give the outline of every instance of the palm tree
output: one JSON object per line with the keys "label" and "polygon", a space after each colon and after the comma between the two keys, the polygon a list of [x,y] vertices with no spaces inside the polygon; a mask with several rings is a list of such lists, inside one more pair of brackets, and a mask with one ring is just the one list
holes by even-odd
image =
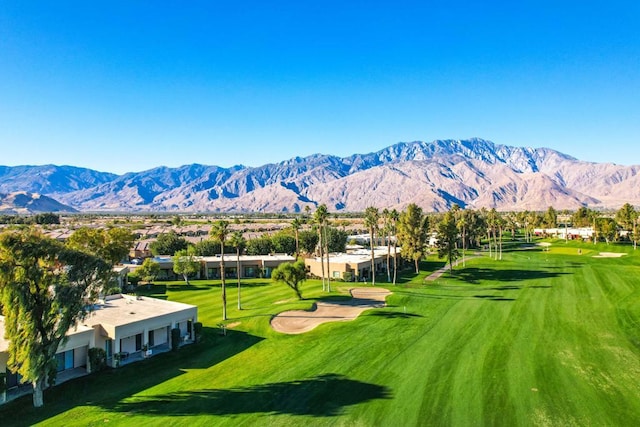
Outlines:
{"label": "palm tree", "polygon": [[465,210],[461,210],[457,212],[458,214],[457,224],[456,224],[460,231],[462,242],[462,264],[464,268],[466,265],[465,257],[466,245],[466,234],[468,222],[468,216],[469,211]]}
{"label": "palm tree", "polygon": [[319,240],[318,242],[320,259],[321,263],[321,270],[323,291],[327,290],[326,289],[325,279],[324,260],[323,230],[328,214],[327,205],[323,204],[318,206],[314,214],[314,221],[318,228],[318,236]]}
{"label": "palm tree", "polygon": [[386,208],[382,210],[383,226],[383,232],[385,236],[385,240],[387,248],[386,264],[387,276],[387,282],[391,282],[390,260],[391,246],[390,236],[391,230],[391,220],[390,216],[391,212]]}
{"label": "palm tree", "polygon": [[371,206],[365,209],[365,213],[364,224],[369,230],[370,239],[371,257],[371,275],[372,285],[376,286],[375,285],[375,264],[374,243],[374,239],[375,233],[378,229],[379,213],[378,208]]}
{"label": "palm tree", "polygon": [[241,301],[241,294],[240,255],[246,244],[246,240],[243,235],[241,231],[236,231],[231,234],[230,240],[230,244],[236,248],[236,256],[237,288],[237,296],[238,310],[242,310]]}
{"label": "palm tree", "polygon": [[391,233],[393,236],[393,246],[394,250],[393,267],[393,285],[397,284],[396,283],[397,273],[397,226],[399,219],[399,214],[397,210],[393,209],[390,213]]}
{"label": "palm tree", "polygon": [[[329,222],[326,218],[324,226],[324,239],[325,249],[324,251],[326,255],[327,271],[327,292],[331,292],[331,281],[330,258],[330,252],[329,239],[327,235],[327,230],[329,226]],[[328,213],[327,216],[328,218]]]}
{"label": "palm tree", "polygon": [[589,211],[589,215],[593,225],[593,240],[594,246],[597,242],[597,238],[598,234],[597,225],[598,219],[600,218],[600,214],[598,211],[590,210]]}
{"label": "palm tree", "polygon": [[303,224],[302,220],[298,217],[295,217],[291,223],[291,227],[294,232],[295,241],[296,245],[296,249],[295,258],[297,259],[299,256],[299,231],[301,228]]}
{"label": "palm tree", "polygon": [[226,299],[225,265],[224,262],[224,248],[227,236],[229,232],[229,223],[223,220],[219,220],[211,227],[210,235],[216,239],[220,242],[220,270],[222,294],[223,316],[223,320],[227,320]]}

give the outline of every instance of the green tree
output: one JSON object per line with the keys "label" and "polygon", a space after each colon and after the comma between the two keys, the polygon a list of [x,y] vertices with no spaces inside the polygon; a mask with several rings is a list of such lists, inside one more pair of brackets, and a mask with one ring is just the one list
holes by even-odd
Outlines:
{"label": "green tree", "polygon": [[86,227],[82,227],[78,229],[67,239],[66,244],[70,248],[90,253],[103,259],[112,265],[117,264],[126,257],[135,240],[134,235],[127,228],[116,227],[108,229],[98,229]]}
{"label": "green tree", "polygon": [[271,238],[268,236],[263,236],[248,240],[246,246],[246,253],[249,255],[265,255],[269,254],[273,252],[273,244]]}
{"label": "green tree", "polygon": [[219,242],[213,239],[203,239],[195,244],[194,247],[195,254],[199,256],[213,256],[219,253],[220,249],[220,245]]}
{"label": "green tree", "polygon": [[159,263],[155,261],[151,258],[146,258],[141,265],[136,271],[139,275],[142,280],[148,283],[152,283],[157,277],[160,271],[160,267]]}
{"label": "green tree", "polygon": [[191,246],[186,249],[178,251],[172,258],[173,264],[173,271],[177,274],[183,275],[186,285],[189,285],[189,276],[196,274],[200,271],[201,266],[200,261],[196,258],[195,249]]}
{"label": "green tree", "polygon": [[585,207],[580,207],[573,213],[571,217],[571,221],[574,227],[586,227],[590,225],[592,221],[591,222],[591,217],[590,210]]}
{"label": "green tree", "polygon": [[551,206],[550,205],[544,215],[544,225],[548,228],[555,228],[557,227],[558,215],[556,210]]}
{"label": "green tree", "polygon": [[426,247],[428,240],[428,234],[429,224],[428,219],[423,213],[422,209],[414,203],[408,205],[406,210],[401,213],[399,217],[398,228],[398,236],[402,249],[401,253],[404,258],[414,262],[416,274],[419,274],[419,262],[427,253]]}
{"label": "green tree", "polygon": [[242,310],[241,301],[241,285],[240,256],[246,244],[246,240],[243,235],[241,231],[236,231],[231,234],[230,240],[230,244],[236,248],[236,256],[237,296],[238,310]]}
{"label": "green tree", "polygon": [[458,229],[455,217],[454,212],[448,211],[437,225],[437,245],[438,257],[441,258],[446,257],[450,267],[450,271],[453,272],[453,264],[459,256],[459,251],[457,247],[458,233]]}
{"label": "green tree", "polygon": [[375,245],[375,237],[378,230],[379,224],[378,224],[380,216],[379,211],[376,207],[370,206],[365,209],[364,218],[364,226],[368,229],[369,233],[370,252],[371,270],[371,282],[375,287],[375,251],[374,253]]}
{"label": "green tree", "polygon": [[290,235],[287,231],[281,231],[274,234],[271,238],[272,247],[274,252],[279,253],[294,254],[296,251],[296,241],[294,237]]}
{"label": "green tree", "polygon": [[179,236],[172,230],[167,233],[160,234],[156,240],[150,244],[150,250],[154,256],[163,255],[168,255],[173,256],[177,252],[188,248],[188,242],[183,237]]}
{"label": "green tree", "polygon": [[327,244],[327,252],[337,253],[341,253],[345,252],[348,235],[345,231],[338,229],[338,228],[327,225],[325,229],[325,232]]}
{"label": "green tree", "polygon": [[33,220],[34,220],[35,224],[45,225],[46,224],[60,224],[60,217],[58,214],[50,213],[39,213],[34,216]]}
{"label": "green tree", "polygon": [[5,317],[5,336],[9,342],[9,351],[8,367],[22,376],[24,380],[33,382],[33,407],[40,407],[44,404],[43,390],[54,383],[57,371],[56,354],[59,346],[65,342],[67,331],[84,317],[88,296],[107,284],[112,267],[99,257],[72,249],[31,229],[5,232],[0,235],[0,299]]}
{"label": "green tree", "polygon": [[300,248],[304,253],[308,254],[312,254],[315,250],[318,245],[318,235],[316,232],[309,230],[303,230],[299,232],[299,236]]}
{"label": "green tree", "polygon": [[617,240],[618,235],[618,231],[616,221],[612,218],[602,217],[597,220],[596,225],[598,232],[602,238],[604,238],[606,243],[608,244],[612,241]]}
{"label": "green tree", "polygon": [[299,299],[303,299],[300,288],[300,284],[306,279],[306,268],[303,260],[299,260],[293,263],[282,263],[272,271],[272,280],[285,283],[288,286],[294,291]]}
{"label": "green tree", "polygon": [[220,242],[220,249],[221,253],[220,258],[220,274],[221,278],[222,300],[223,312],[222,319],[227,321],[226,292],[226,280],[224,254],[224,247],[229,231],[229,223],[223,220],[219,220],[211,227],[210,235]]}
{"label": "green tree", "polygon": [[624,230],[628,232],[629,240],[633,242],[635,250],[637,243],[637,227],[638,213],[633,206],[626,202],[616,213],[616,221],[622,226]]}

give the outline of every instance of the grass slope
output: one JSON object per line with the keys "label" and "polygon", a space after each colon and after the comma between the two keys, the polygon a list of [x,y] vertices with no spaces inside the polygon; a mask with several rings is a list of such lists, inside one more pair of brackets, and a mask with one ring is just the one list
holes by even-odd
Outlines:
{"label": "grass slope", "polygon": [[[199,281],[189,287],[179,283],[156,285],[153,291],[170,299],[199,305],[199,317],[205,326],[205,342],[132,365],[68,382],[46,392],[44,409],[35,411],[28,396],[0,407],[0,420],[13,419],[15,424],[72,425],[234,425],[440,425],[640,425],[640,255],[626,247],[582,245],[557,241],[547,250],[508,251],[500,262],[482,256],[430,283],[422,279],[442,262],[424,262],[425,271],[419,276],[405,276],[387,300],[389,307],[367,311],[353,322],[325,324],[308,333],[292,336],[275,333],[268,324],[272,315],[288,309],[309,308],[316,298],[343,298],[346,285],[330,296],[322,293],[319,282],[308,281],[302,289],[307,300],[298,302],[286,286],[256,279],[243,287],[243,311],[236,310],[234,286],[229,286],[229,323],[241,322],[222,337],[217,328],[221,313],[219,284]],[[600,251],[628,252],[623,258],[591,258]]]}

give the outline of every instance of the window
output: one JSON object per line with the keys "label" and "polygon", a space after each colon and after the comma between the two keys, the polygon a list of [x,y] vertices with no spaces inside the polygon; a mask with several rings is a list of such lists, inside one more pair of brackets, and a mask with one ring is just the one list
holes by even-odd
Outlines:
{"label": "window", "polygon": [[140,351],[142,348],[142,334],[137,334],[135,337],[135,349],[136,351]]}
{"label": "window", "polygon": [[74,350],[69,350],[64,352],[58,353],[56,354],[57,372],[59,372],[70,369],[73,369],[74,365]]}
{"label": "window", "polygon": [[108,359],[112,358],[113,354],[113,340],[109,339],[105,341],[105,346],[106,358]]}
{"label": "window", "polygon": [[148,334],[148,346],[151,347],[155,345],[154,342],[154,331],[152,330],[150,330]]}
{"label": "window", "polygon": [[342,278],[341,277],[341,275],[339,271],[333,271],[332,273],[332,277],[338,279]]}

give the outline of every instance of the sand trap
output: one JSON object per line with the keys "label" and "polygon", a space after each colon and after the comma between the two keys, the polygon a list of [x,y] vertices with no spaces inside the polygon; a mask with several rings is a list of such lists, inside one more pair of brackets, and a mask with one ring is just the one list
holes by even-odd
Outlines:
{"label": "sand trap", "polygon": [[284,312],[277,315],[271,320],[271,325],[276,331],[288,334],[298,334],[310,331],[319,325],[327,322],[346,321],[354,320],[364,311],[373,308],[378,308],[386,306],[385,299],[391,292],[385,289],[371,288],[354,288],[349,291],[353,297],[350,301],[326,303],[328,302],[319,302],[315,304],[311,311],[297,310]]}
{"label": "sand trap", "polygon": [[599,255],[595,255],[592,257],[597,258],[618,258],[623,256],[627,254],[626,253],[622,253],[604,252],[600,252]]}

